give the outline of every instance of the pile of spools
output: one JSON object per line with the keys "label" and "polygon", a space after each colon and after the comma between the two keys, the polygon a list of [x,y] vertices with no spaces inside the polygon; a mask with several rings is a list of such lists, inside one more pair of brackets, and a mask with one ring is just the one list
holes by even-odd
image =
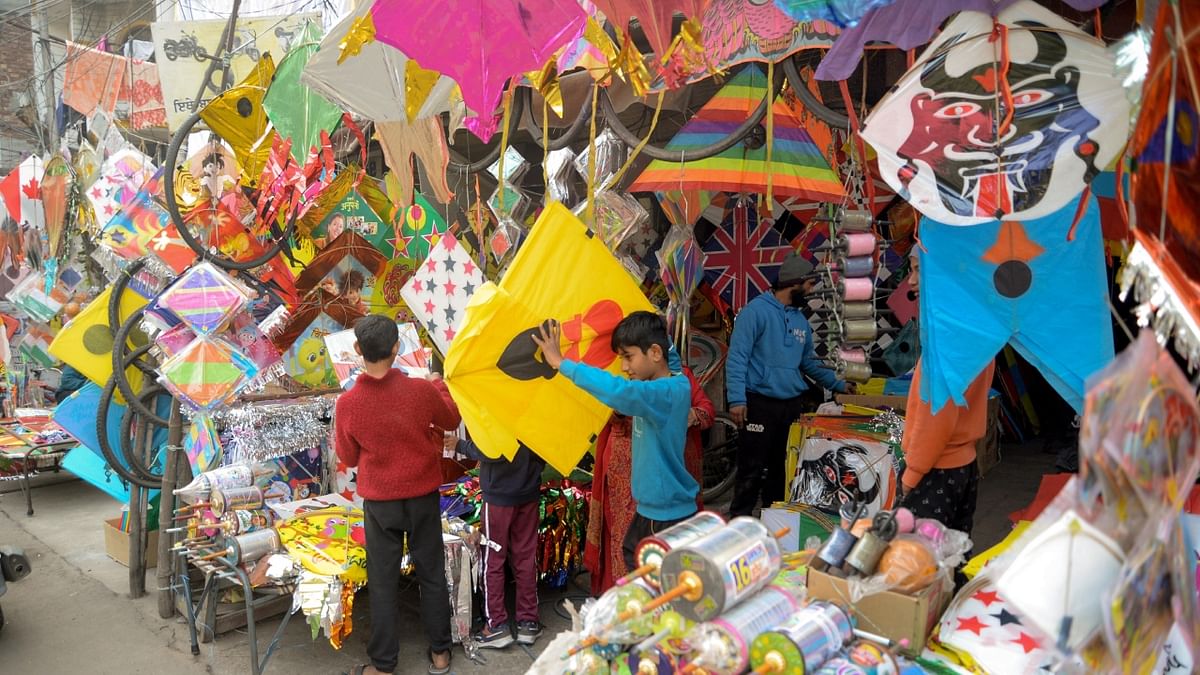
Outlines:
{"label": "pile of spools", "polygon": [[191,558],[202,560],[222,558],[232,565],[236,565],[257,560],[282,548],[278,533],[272,527],[275,519],[271,510],[267,508],[263,490],[255,484],[256,478],[266,470],[250,464],[235,464],[203,473],[185,487],[178,489],[175,494],[187,504],[177,511],[176,519],[184,524],[172,532],[185,532],[188,536],[179,544]]}
{"label": "pile of spools", "polygon": [[835,604],[807,601],[803,583],[787,570],[776,538],[787,531],[773,533],[758,519],[739,517],[727,522],[715,513],[703,512],[641,542],[635,555],[640,566],[585,610],[581,640],[568,652],[562,669],[570,673],[605,673],[623,671],[645,674],[684,672],[730,675],[750,671],[765,673],[814,673],[839,653],[854,637],[853,619]]}
{"label": "pile of spools", "polygon": [[877,340],[882,332],[877,319],[875,279],[877,272],[882,241],[875,232],[873,215],[868,211],[839,208],[834,217],[829,218],[829,243],[818,248],[824,255],[818,272],[822,279],[826,328],[818,332],[825,338],[826,360],[836,369],[839,379],[864,384],[873,376],[868,346]]}

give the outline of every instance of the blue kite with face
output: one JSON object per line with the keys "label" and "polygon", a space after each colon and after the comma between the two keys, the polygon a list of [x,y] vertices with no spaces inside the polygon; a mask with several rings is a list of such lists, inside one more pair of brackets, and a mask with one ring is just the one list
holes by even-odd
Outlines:
{"label": "blue kite with face", "polygon": [[920,318],[923,371],[920,396],[937,412],[949,399],[962,406],[965,389],[1007,343],[1038,368],[1059,394],[1077,410],[1082,410],[1085,381],[1114,358],[1113,331],[1108,308],[1108,287],[1098,206],[1093,195],[1083,195],[1051,215],[1025,222],[995,220],[971,227],[957,227],[923,217],[920,224]]}

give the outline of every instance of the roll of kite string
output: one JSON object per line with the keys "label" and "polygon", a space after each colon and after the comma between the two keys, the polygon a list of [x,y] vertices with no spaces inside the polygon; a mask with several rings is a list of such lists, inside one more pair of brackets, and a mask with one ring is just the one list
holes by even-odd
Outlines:
{"label": "roll of kite string", "polygon": [[261,530],[271,526],[274,520],[272,512],[268,509],[254,509],[250,510],[237,510],[227,512],[221,516],[221,528],[226,535],[233,536]]}
{"label": "roll of kite string", "polygon": [[778,627],[801,608],[803,589],[771,585],[766,587],[740,604],[715,619],[697,626],[688,638],[693,647],[693,657],[684,672],[694,672],[699,669],[714,675],[733,675],[746,671],[750,665],[750,649],[754,639],[764,632]]}
{"label": "roll of kite string", "polygon": [[838,267],[841,271],[844,277],[853,278],[869,277],[875,270],[876,262],[873,256],[869,255],[839,258]]}
{"label": "roll of kite string", "polygon": [[279,534],[273,527],[227,538],[225,542],[225,557],[234,564],[239,564],[255,561],[283,548]]}
{"label": "roll of kite string", "polygon": [[838,290],[844,302],[852,302],[873,301],[874,297],[875,288],[873,280],[866,278],[843,278],[838,281]]}
{"label": "roll of kite string", "polygon": [[722,516],[710,511],[701,511],[693,516],[654,535],[645,538],[640,541],[635,552],[635,559],[638,563],[639,567],[615,583],[622,585],[642,576],[654,589],[660,588],[659,572],[663,558],[673,549],[685,545],[725,526],[726,522]]}
{"label": "roll of kite string", "polygon": [[864,383],[870,380],[873,374],[873,370],[868,363],[843,360],[839,360],[836,371],[838,379],[851,382],[860,383]]}
{"label": "roll of kite string", "polygon": [[837,241],[837,248],[845,252],[845,255],[852,258],[862,256],[873,256],[879,244],[879,240],[874,233],[868,232],[853,232],[840,235]]}
{"label": "roll of kite string", "polygon": [[867,233],[871,232],[874,220],[874,216],[870,211],[864,210],[847,210],[843,208],[839,210],[836,222],[837,228],[845,232],[863,233]]}
{"label": "roll of kite string", "polygon": [[229,489],[253,486],[254,472],[249,464],[237,464],[232,466],[221,467],[201,474],[191,481],[187,486],[175,490],[174,494],[186,502],[195,503],[209,498],[212,491],[218,489]]}
{"label": "roll of kite string", "polygon": [[850,657],[834,656],[815,671],[814,675],[899,675],[901,669],[896,657],[886,648],[868,640],[858,640],[850,645],[847,650]]}
{"label": "roll of kite string", "polygon": [[782,567],[782,556],[775,535],[759,520],[748,517],[737,517],[719,530],[669,552],[663,560],[661,571],[664,598],[671,598],[675,610],[685,617],[695,621],[707,621],[728,610],[769,583]]}
{"label": "roll of kite string", "polygon": [[876,323],[873,319],[849,319],[841,322],[842,342],[861,343],[868,343],[874,341],[878,335],[878,327]]}
{"label": "roll of kite string", "polygon": [[868,357],[864,348],[860,347],[843,347],[838,347],[837,354],[838,359],[842,361],[857,363],[868,363]]}
{"label": "roll of kite string", "polygon": [[211,508],[218,515],[223,515],[228,511],[237,510],[258,509],[263,507],[264,501],[262,490],[256,486],[213,490],[211,497]]}
{"label": "roll of kite string", "polygon": [[853,637],[853,622],[848,613],[836,605],[818,600],[803,608],[775,629],[762,633],[754,639],[750,649],[751,663],[755,673],[782,673],[786,675],[803,675],[814,671],[840,651]]}
{"label": "roll of kite string", "polygon": [[839,313],[842,319],[873,319],[875,315],[875,308],[873,302],[848,302],[840,304]]}

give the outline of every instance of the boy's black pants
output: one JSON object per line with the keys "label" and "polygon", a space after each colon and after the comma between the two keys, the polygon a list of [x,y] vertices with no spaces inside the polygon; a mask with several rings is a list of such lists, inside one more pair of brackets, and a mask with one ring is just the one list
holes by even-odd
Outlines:
{"label": "boy's black pants", "polygon": [[364,508],[371,629],[367,652],[372,664],[382,672],[393,672],[397,665],[399,645],[399,592],[404,538],[406,533],[420,591],[421,620],[424,625],[430,645],[436,653],[451,649],[451,611],[446,578],[440,514],[439,495],[436,491],[427,495],[406,499],[383,501],[364,500]]}
{"label": "boy's black pants", "polygon": [[636,548],[642,539],[656,534],[692,516],[670,520],[652,520],[636,512],[622,541],[622,553],[628,570],[632,571],[638,567],[635,558]]}
{"label": "boy's black pants", "polygon": [[764,507],[785,498],[787,440],[791,425],[802,413],[804,408],[804,398],[778,399],[747,392],[747,422],[738,434],[739,446],[733,499],[730,508],[730,516],[751,516],[761,496]]}
{"label": "boy's black pants", "polygon": [[918,518],[935,519],[947,527],[970,535],[973,527],[973,519],[976,508],[979,476],[977,464],[973,461],[966,466],[949,469],[931,469],[908,494],[903,504]]}

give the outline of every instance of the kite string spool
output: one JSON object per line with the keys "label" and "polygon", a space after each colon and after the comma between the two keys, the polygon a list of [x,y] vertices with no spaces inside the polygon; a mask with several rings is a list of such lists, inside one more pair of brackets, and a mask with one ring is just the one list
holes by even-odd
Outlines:
{"label": "kite string spool", "polygon": [[[221,518],[221,525],[227,535],[236,535],[249,533],[270,527],[273,521],[273,515],[269,509],[250,509],[226,512]],[[256,523],[254,518],[262,518],[261,523]]]}
{"label": "kite string spool", "polygon": [[871,279],[861,278],[844,278],[840,280],[840,289],[843,300],[848,302],[855,301],[869,301],[874,299],[874,284]]}
{"label": "kite string spool", "polygon": [[878,334],[877,325],[874,320],[868,319],[850,319],[842,322],[842,336],[844,341],[851,342],[870,342],[875,340]]}
{"label": "kite string spool", "polygon": [[212,507],[214,512],[219,515],[224,515],[225,512],[235,510],[258,509],[264,505],[264,498],[261,488],[253,487],[235,488],[224,490],[214,490],[212,494]]}
{"label": "kite string spool", "polygon": [[281,541],[277,531],[273,529],[264,529],[232,537],[228,541],[228,550],[233,553],[234,562],[239,564],[245,562],[257,560],[281,548]]}
{"label": "kite string spool", "polygon": [[878,241],[875,235],[871,233],[852,232],[842,236],[842,243],[847,256],[853,257],[873,255],[878,245]]}
{"label": "kite string spool", "polygon": [[841,266],[842,273],[846,277],[867,277],[873,273],[875,266],[874,258],[868,255],[856,257],[849,257],[842,259]]}
{"label": "kite string spool", "polygon": [[739,516],[717,531],[670,552],[664,559],[662,566],[663,585],[673,587],[666,595],[678,590],[689,577],[697,588],[683,595],[683,601],[676,603],[675,609],[692,620],[705,621],[730,608],[768,584],[782,566],[782,557],[775,534],[769,531],[761,521]]}
{"label": "kite string spool", "polygon": [[726,522],[723,517],[710,511],[701,511],[690,518],[642,540],[637,547],[635,558],[640,570],[651,567],[646,577],[655,588],[659,585],[658,570],[665,555],[675,548],[685,545],[725,526]]}
{"label": "kite string spool", "polygon": [[841,210],[837,222],[838,227],[847,232],[858,232],[863,233],[870,232],[874,218],[872,214],[868,211],[862,210]]}
{"label": "kite string spool", "polygon": [[777,586],[768,586],[719,617],[696,628],[696,637],[692,642],[698,655],[694,662],[702,665],[706,672],[731,674],[745,671],[750,666],[750,648],[755,638],[761,634],[778,626],[798,610],[800,604],[792,592]]}
{"label": "kite string spool", "polygon": [[875,308],[872,302],[851,302],[849,303],[843,303],[840,308],[840,314],[843,319],[873,319],[875,314]]}
{"label": "kite string spool", "polygon": [[837,372],[840,379],[861,384],[867,382],[871,379],[873,372],[871,366],[865,363],[850,361],[841,361],[838,365]]}
{"label": "kite string spool", "polygon": [[792,671],[812,672],[839,652],[841,648],[853,638],[853,621],[843,609],[832,603],[817,601],[803,608],[773,630],[762,633],[753,642],[751,651],[752,665],[760,673]]}
{"label": "kite string spool", "polygon": [[858,347],[838,347],[838,358],[842,361],[857,363],[866,363],[868,358],[865,349]]}

